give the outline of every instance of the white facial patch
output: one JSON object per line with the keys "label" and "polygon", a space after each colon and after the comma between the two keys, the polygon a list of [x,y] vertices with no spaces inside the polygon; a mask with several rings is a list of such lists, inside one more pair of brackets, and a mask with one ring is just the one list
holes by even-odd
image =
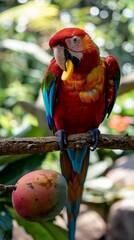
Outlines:
{"label": "white facial patch", "polygon": [[78,36],[74,36],[70,38],[67,38],[65,41],[66,45],[67,43],[67,48],[72,51],[81,52],[82,51],[81,38]]}
{"label": "white facial patch", "polygon": [[81,38],[78,36],[74,36],[70,38],[67,38],[65,41],[65,42],[67,46],[67,48],[71,55],[79,59],[80,61],[83,55],[82,51]]}

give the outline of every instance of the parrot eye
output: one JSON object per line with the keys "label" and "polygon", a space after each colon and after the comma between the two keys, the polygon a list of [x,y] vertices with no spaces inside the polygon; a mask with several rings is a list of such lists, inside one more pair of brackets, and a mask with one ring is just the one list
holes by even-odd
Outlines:
{"label": "parrot eye", "polygon": [[73,37],[65,39],[65,43],[66,43],[68,49],[71,50],[78,52],[76,51],[82,51],[81,38],[80,36],[73,36]]}
{"label": "parrot eye", "polygon": [[74,36],[72,39],[72,43],[75,45],[79,42],[80,38],[78,36]]}
{"label": "parrot eye", "polygon": [[60,45],[58,46],[63,47],[63,44],[61,43],[58,44]]}

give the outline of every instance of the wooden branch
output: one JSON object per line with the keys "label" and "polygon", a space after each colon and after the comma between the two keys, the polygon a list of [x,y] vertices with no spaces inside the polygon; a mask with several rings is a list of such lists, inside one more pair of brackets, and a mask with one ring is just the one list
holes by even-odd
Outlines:
{"label": "wooden branch", "polygon": [[8,185],[0,184],[0,190],[8,191],[9,192],[13,192],[11,191],[16,190],[16,185]]}
{"label": "wooden branch", "polygon": [[[54,151],[59,150],[59,146],[58,144],[57,137],[53,136],[49,137],[45,137],[19,138],[1,138],[0,141],[0,155],[8,155],[27,154],[33,154],[50,152]],[[121,149],[124,150],[134,150],[134,136],[122,135],[110,135],[102,134],[101,133],[100,138],[98,145],[98,148]],[[91,143],[91,135],[87,133],[82,133],[84,134],[77,134],[68,136],[68,143],[67,148],[80,148],[86,145],[90,147]]]}

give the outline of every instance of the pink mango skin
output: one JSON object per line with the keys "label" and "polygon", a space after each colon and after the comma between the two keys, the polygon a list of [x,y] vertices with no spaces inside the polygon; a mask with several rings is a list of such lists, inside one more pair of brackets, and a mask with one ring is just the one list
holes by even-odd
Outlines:
{"label": "pink mango skin", "polygon": [[36,170],[25,175],[21,178],[19,180],[16,185],[18,187],[12,193],[12,203],[14,208],[19,216],[25,219],[32,221],[45,221],[50,219],[54,217],[59,214],[65,205],[66,204],[67,194],[67,184],[65,179],[62,175],[55,171],[49,170]]}

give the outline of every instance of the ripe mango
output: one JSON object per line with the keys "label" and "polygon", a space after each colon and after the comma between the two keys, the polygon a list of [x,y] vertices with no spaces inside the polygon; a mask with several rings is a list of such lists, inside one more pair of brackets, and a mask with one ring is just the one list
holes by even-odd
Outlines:
{"label": "ripe mango", "polygon": [[19,216],[28,220],[33,221],[45,221],[54,217],[59,214],[65,205],[66,204],[67,194],[67,184],[65,179],[62,175],[55,171],[49,170],[37,170],[29,173],[20,178],[16,185],[16,189],[12,193],[12,203],[14,208]]}

